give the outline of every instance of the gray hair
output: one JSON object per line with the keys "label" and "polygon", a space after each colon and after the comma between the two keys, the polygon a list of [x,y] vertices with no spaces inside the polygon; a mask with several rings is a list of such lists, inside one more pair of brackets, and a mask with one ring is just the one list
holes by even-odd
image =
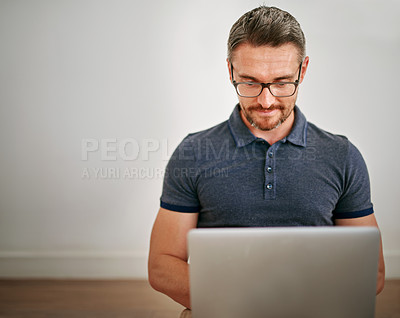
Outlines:
{"label": "gray hair", "polygon": [[257,47],[265,45],[273,47],[277,47],[287,43],[292,43],[299,49],[299,63],[303,60],[306,54],[305,49],[305,37],[297,20],[289,13],[278,8],[274,7],[260,6],[242,15],[233,25],[230,31],[228,42],[228,60],[231,61],[233,56],[234,51],[240,44],[247,43]]}

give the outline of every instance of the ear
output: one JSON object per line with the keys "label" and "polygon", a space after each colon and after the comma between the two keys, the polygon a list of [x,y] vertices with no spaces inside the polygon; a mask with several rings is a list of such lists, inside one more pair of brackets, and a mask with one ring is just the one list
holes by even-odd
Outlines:
{"label": "ear", "polygon": [[231,64],[228,58],[225,60],[227,61],[227,65],[229,74],[230,81],[232,84],[232,73]]}
{"label": "ear", "polygon": [[310,57],[306,56],[302,64],[302,68],[300,78],[300,82],[301,84],[304,78],[308,67],[309,62],[309,58]]}

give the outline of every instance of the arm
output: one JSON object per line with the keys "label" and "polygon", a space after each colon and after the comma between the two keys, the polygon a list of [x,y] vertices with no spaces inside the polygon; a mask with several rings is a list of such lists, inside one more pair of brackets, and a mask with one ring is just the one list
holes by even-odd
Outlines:
{"label": "arm", "polygon": [[160,209],[153,227],[150,244],[150,250],[148,264],[149,282],[153,288],[167,295],[185,307],[190,308],[189,277],[189,273],[187,247],[187,234],[189,230],[197,226],[198,213],[183,213],[171,211],[161,208]]}
{"label": "arm", "polygon": [[[370,215],[358,218],[342,219],[336,219],[334,224],[341,226],[374,226],[379,229],[376,219],[374,214],[370,214]],[[382,291],[384,287],[385,275],[385,267],[382,248],[382,240],[381,238],[380,248],[379,263],[378,267],[377,290],[377,295]]]}

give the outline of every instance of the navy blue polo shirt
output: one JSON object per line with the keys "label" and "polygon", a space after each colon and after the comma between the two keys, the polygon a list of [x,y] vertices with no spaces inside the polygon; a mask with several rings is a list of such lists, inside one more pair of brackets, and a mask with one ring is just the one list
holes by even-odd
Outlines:
{"label": "navy blue polo shirt", "polygon": [[359,151],[346,137],[329,133],[308,122],[297,106],[295,108],[295,119],[290,135],[270,146],[265,140],[254,136],[241,120],[238,104],[228,120],[212,128],[188,135],[177,148],[171,157],[166,169],[161,200],[161,207],[173,211],[187,213],[199,213],[198,227],[224,227],[305,226],[321,226],[334,224],[334,219],[362,217],[374,213],[370,197],[370,186],[368,172],[364,161]]}

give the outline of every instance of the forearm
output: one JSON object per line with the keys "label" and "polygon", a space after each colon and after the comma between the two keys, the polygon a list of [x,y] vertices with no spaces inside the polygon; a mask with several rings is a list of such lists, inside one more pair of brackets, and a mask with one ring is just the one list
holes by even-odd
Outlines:
{"label": "forearm", "polygon": [[385,275],[384,271],[382,274],[382,272],[378,272],[377,287],[376,294],[378,295],[383,290],[384,286],[385,279]]}
{"label": "forearm", "polygon": [[170,255],[160,255],[149,262],[149,282],[154,289],[165,294],[185,307],[190,308],[189,270],[189,267],[186,261]]}
{"label": "forearm", "polygon": [[381,238],[380,247],[380,252],[378,269],[377,284],[377,289],[376,293],[377,295],[383,290],[385,281],[385,265],[384,261],[382,244],[382,240]]}
{"label": "forearm", "polygon": [[[363,217],[351,219],[339,219],[335,220],[335,224],[341,226],[375,226],[379,229],[377,222],[375,218],[374,214],[370,214],[370,215]],[[378,294],[382,291],[384,287],[385,277],[385,267],[383,253],[382,243],[382,239],[380,236],[380,244],[379,259],[377,279],[377,287],[376,294]]]}

